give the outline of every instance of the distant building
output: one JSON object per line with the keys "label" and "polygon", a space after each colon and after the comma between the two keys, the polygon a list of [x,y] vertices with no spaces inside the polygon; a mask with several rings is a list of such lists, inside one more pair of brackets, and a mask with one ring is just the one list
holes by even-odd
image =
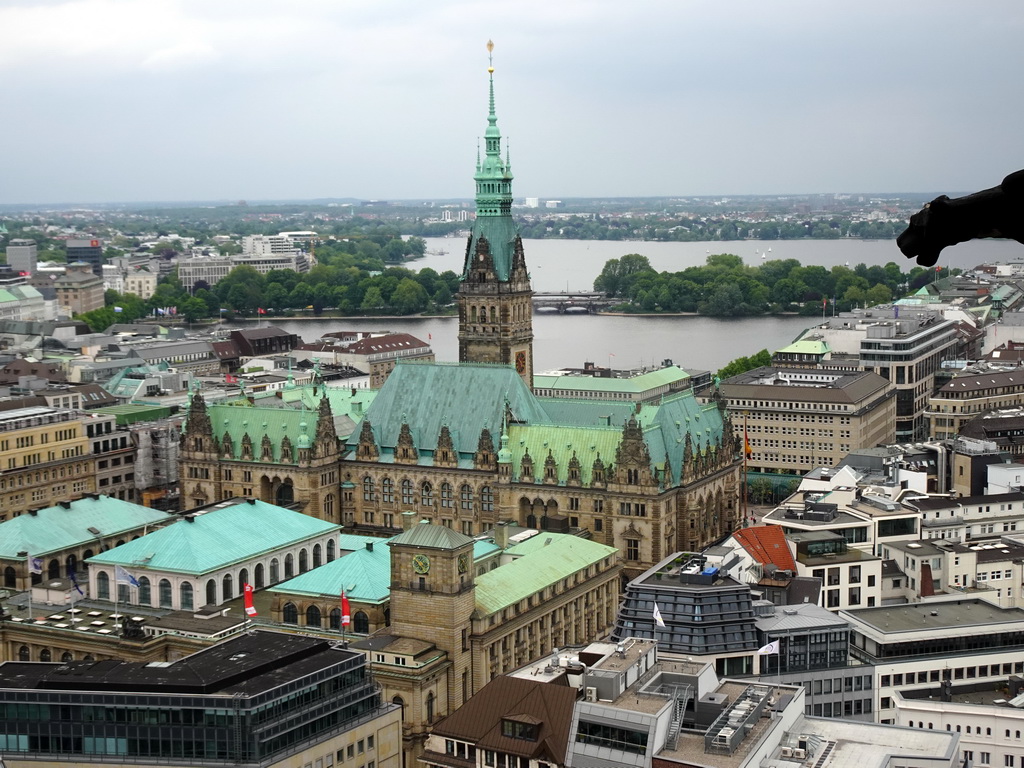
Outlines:
{"label": "distant building", "polygon": [[296,347],[297,356],[311,360],[318,360],[332,364],[348,366],[369,375],[369,386],[379,390],[399,360],[413,360],[421,362],[433,362],[435,358],[431,345],[407,333],[388,333],[359,339],[349,343],[334,345],[323,344],[302,344]]}
{"label": "distant building", "polygon": [[105,306],[103,278],[95,274],[87,263],[80,262],[68,264],[64,274],[53,281],[59,307],[68,315],[82,314]]}
{"label": "distant building", "polygon": [[664,396],[686,391],[691,388],[688,374],[674,365],[670,365],[661,369],[628,377],[620,377],[585,375],[554,375],[538,374],[533,377],[534,393],[539,397],[625,401],[639,403],[656,401]]}
{"label": "distant building", "polygon": [[33,273],[36,269],[38,248],[35,240],[15,238],[9,241],[6,251],[7,266],[11,270],[16,272]]}
{"label": "distant building", "polygon": [[124,292],[136,295],[143,300],[149,299],[155,293],[158,281],[158,275],[141,269],[136,271],[130,271],[124,278]]}
{"label": "distant building", "polygon": [[104,263],[102,243],[99,239],[92,238],[78,239],[73,238],[67,240],[65,244],[67,265],[79,262],[88,264],[91,272],[98,277],[102,278],[103,274],[102,267]]}
{"label": "distant building", "polygon": [[78,764],[132,766],[172,763],[192,765],[264,768],[358,764],[391,767],[400,765],[401,708],[382,701],[362,654],[344,650],[326,640],[262,631],[241,635],[172,663],[67,661],[46,664],[9,661],[0,665],[0,710],[5,711],[3,752],[7,765],[20,768],[41,760]]}

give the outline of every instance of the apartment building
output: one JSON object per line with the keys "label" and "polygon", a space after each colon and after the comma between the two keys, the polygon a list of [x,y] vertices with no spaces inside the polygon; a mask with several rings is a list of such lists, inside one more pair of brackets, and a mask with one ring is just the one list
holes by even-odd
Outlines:
{"label": "apartment building", "polygon": [[778,472],[804,474],[819,466],[835,466],[851,451],[891,442],[895,439],[896,407],[896,390],[891,382],[874,373],[787,369],[772,366],[755,369],[722,381],[718,390],[704,390],[699,396],[704,403],[720,397],[733,415],[735,428],[745,430],[750,447],[748,470],[754,472]]}
{"label": "apartment building", "polygon": [[993,370],[979,371],[976,366],[962,372],[946,384],[929,399],[926,415],[929,423],[929,433],[933,439],[955,439],[968,422],[983,413],[995,409],[1012,409],[1024,406],[1024,370]]}

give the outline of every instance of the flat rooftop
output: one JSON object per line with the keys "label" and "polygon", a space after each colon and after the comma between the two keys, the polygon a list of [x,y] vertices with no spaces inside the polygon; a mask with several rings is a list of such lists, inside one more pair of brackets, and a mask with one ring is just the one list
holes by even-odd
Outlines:
{"label": "flat rooftop", "polygon": [[953,636],[976,632],[981,627],[1003,624],[1024,624],[1024,608],[1001,608],[979,599],[962,600],[896,605],[840,611],[840,615],[848,617],[854,622],[869,625],[879,633],[884,634],[922,630],[949,630]]}

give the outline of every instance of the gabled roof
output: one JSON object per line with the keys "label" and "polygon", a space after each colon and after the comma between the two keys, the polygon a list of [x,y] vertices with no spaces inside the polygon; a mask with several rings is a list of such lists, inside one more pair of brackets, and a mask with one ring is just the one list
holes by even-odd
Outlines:
{"label": "gabled roof", "polygon": [[[340,600],[340,594],[343,587],[347,592],[347,598],[362,603],[383,603],[390,600],[390,552],[386,539],[344,534],[339,537],[341,551],[350,550],[347,554],[273,587],[268,591],[289,594],[316,596],[329,596]],[[373,544],[373,550],[367,549],[367,543]]]}
{"label": "gabled roof", "polygon": [[18,552],[25,551],[37,557],[96,541],[99,549],[99,536],[106,539],[143,526],[162,524],[173,518],[173,514],[101,495],[73,500],[68,507],[58,505],[39,510],[34,514],[23,514],[0,524],[0,558],[16,558]]}
{"label": "gabled roof", "polygon": [[347,346],[343,351],[353,354],[367,355],[413,349],[424,349],[429,348],[428,344],[409,334],[403,333],[396,333],[361,339]]}
{"label": "gabled roof", "polygon": [[[519,678],[499,676],[487,684],[463,706],[434,726],[433,733],[466,741],[475,745],[477,749],[486,749],[564,764],[568,739],[577,692],[574,688]],[[502,719],[511,719],[525,723],[524,716],[534,718],[538,728],[537,741],[504,736],[502,732]]]}
{"label": "gabled roof", "polygon": [[[613,427],[584,426],[578,427],[539,425],[513,425],[508,428],[509,446],[512,456],[512,474],[514,480],[521,480],[522,459],[528,450],[533,462],[535,479],[543,478],[546,458],[550,453],[557,465],[559,485],[564,485],[568,477],[569,463],[574,455],[580,463],[581,482],[585,485],[590,485],[594,461],[600,456],[606,467],[614,462],[617,447],[622,436],[622,428],[620,424]],[[545,487],[541,484],[536,490],[536,495],[545,496]]]}
{"label": "gabled roof", "polygon": [[616,548],[571,535],[543,532],[505,550],[515,559],[477,577],[475,590],[477,610],[484,616],[492,614],[518,602],[563,579],[618,552]]}
{"label": "gabled roof", "polygon": [[[475,452],[482,429],[487,427],[496,444],[501,433],[506,401],[515,421],[526,423],[549,423],[549,417],[512,366],[472,363],[455,364],[399,362],[368,409],[365,417],[371,424],[378,446],[389,449],[395,447],[404,419],[411,426],[419,450],[435,450],[442,425],[449,427],[456,450],[466,456]],[[353,447],[358,444],[360,430],[356,430],[347,443]]]}
{"label": "gabled roof", "polygon": [[184,519],[89,559],[90,564],[117,564],[134,569],[182,573],[197,576],[337,530],[342,526],[257,500],[234,503],[192,515],[192,521]]}
{"label": "gabled roof", "polygon": [[763,565],[774,565],[781,570],[797,571],[797,566],[787,542],[781,526],[769,525],[742,529],[735,532],[733,537],[755,560]]}

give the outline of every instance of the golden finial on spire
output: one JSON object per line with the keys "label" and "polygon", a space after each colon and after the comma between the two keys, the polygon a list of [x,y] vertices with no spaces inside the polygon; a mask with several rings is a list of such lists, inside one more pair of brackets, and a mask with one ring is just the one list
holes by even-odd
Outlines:
{"label": "golden finial on spire", "polygon": [[493,65],[493,51],[494,45],[492,40],[488,40],[487,46],[489,63],[488,70],[489,73],[493,74],[494,70]]}

